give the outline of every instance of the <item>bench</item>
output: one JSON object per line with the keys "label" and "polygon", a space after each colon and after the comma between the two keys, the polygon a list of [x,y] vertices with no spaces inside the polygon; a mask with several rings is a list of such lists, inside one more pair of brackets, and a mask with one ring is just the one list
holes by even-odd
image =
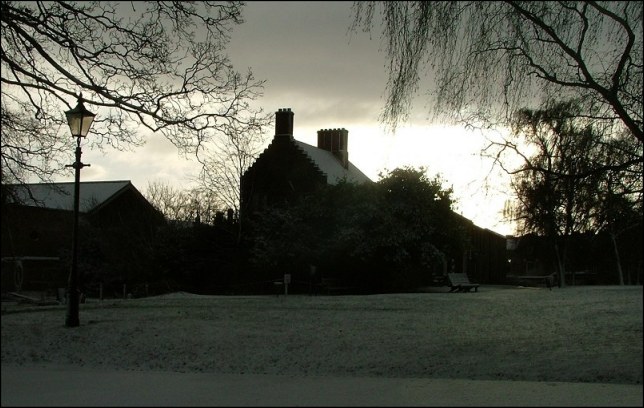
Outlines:
{"label": "bench", "polygon": [[523,280],[524,281],[535,281],[539,283],[543,282],[543,283],[550,291],[555,284],[557,278],[555,273],[547,275],[520,275],[516,277],[519,281]]}
{"label": "bench", "polygon": [[449,284],[450,288],[450,292],[468,292],[472,289],[474,289],[476,293],[478,290],[479,284],[471,283],[465,273],[449,273],[448,276]]}

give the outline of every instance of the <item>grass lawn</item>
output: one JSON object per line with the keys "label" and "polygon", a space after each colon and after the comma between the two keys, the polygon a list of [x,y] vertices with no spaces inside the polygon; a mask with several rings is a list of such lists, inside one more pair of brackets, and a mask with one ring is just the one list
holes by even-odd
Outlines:
{"label": "grass lawn", "polygon": [[643,307],[641,286],[590,286],[544,289],[482,285],[477,293],[424,293],[357,296],[203,296],[181,293],[139,299],[98,301],[90,298],[80,309],[81,327],[65,328],[65,306],[23,307],[3,302],[1,330],[2,363],[25,364],[69,364],[88,367],[189,372],[280,374],[298,376],[355,376],[553,381],[642,384]]}

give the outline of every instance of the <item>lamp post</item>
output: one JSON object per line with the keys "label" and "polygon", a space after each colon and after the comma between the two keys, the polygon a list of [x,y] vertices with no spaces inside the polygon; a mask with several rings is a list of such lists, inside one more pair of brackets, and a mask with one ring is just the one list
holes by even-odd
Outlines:
{"label": "lamp post", "polygon": [[72,238],[72,262],[70,274],[68,280],[68,288],[67,309],[65,325],[68,327],[76,327],[80,325],[79,314],[78,267],[77,269],[78,253],[78,231],[80,176],[80,170],[84,167],[90,165],[81,163],[81,138],[86,137],[95,116],[84,107],[81,94],[78,99],[78,103],[75,108],[65,112],[72,136],[77,138],[77,146],[75,152],[75,160],[74,164],[67,166],[75,168],[74,201],[74,218]]}

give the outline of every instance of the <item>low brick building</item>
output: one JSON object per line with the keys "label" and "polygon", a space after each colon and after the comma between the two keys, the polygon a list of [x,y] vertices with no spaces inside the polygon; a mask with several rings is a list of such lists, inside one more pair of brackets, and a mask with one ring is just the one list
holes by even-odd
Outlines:
{"label": "low brick building", "polygon": [[[2,290],[38,290],[64,286],[69,272],[69,257],[72,245],[74,182],[66,183],[11,185],[3,185],[1,250],[2,256]],[[143,259],[156,231],[165,221],[163,215],[152,206],[130,181],[80,182],[79,211],[79,245],[81,251],[93,251],[80,261],[99,269],[103,260],[109,260],[110,265],[132,270],[113,270],[114,275],[134,273],[142,265],[137,265],[138,260]],[[22,269],[22,277],[17,275]]]}

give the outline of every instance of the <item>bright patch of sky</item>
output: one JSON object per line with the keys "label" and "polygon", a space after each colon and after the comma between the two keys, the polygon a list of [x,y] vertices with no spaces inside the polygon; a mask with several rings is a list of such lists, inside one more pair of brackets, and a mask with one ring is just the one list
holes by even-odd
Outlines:
{"label": "bright patch of sky", "polygon": [[[413,121],[400,128],[396,134],[388,134],[378,119],[384,105],[384,94],[387,77],[386,60],[376,29],[371,39],[368,33],[349,33],[352,17],[351,2],[248,2],[244,14],[245,23],[235,28],[227,53],[240,73],[251,67],[257,79],[267,79],[264,96],[252,104],[271,114],[281,108],[291,108],[294,112],[294,138],[313,145],[317,144],[317,129],[344,128],[349,131],[349,160],[375,181],[380,172],[402,166],[425,166],[430,176],[440,173],[447,186],[452,186],[458,202],[457,211],[480,226],[504,234],[513,234],[512,226],[503,222],[501,215],[505,201],[510,198],[506,177],[493,170],[490,160],[480,158],[480,151],[486,141],[479,132],[434,124],[422,118],[425,104],[421,97],[415,107]],[[200,169],[195,160],[180,155],[172,144],[158,135],[151,135],[143,147],[124,152],[110,150],[104,153],[84,148],[83,161],[92,165],[82,170],[82,180],[131,180],[140,191],[145,192],[150,182],[164,182],[181,189],[188,187]],[[271,128],[266,131],[269,142],[275,129]]]}

